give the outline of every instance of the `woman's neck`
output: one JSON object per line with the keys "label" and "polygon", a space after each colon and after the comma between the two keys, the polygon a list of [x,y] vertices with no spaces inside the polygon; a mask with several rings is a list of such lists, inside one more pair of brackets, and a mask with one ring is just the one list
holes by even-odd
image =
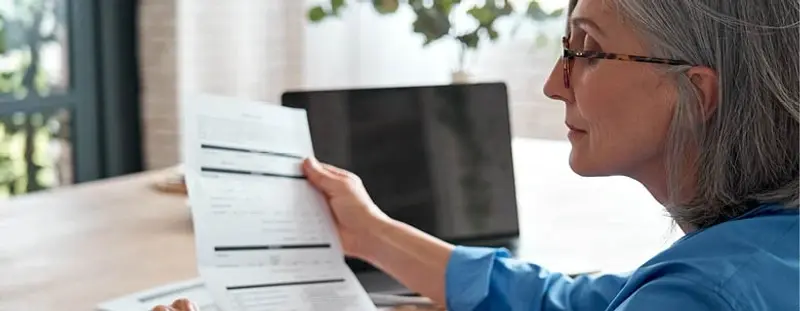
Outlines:
{"label": "woman's neck", "polygon": [[[673,204],[674,199],[670,192],[669,177],[664,160],[660,159],[656,159],[645,165],[643,165],[632,174],[628,174],[628,177],[638,181],[650,192],[654,199],[669,211],[669,206]],[[696,230],[692,225],[679,222],[676,222],[684,233],[689,233]],[[681,192],[684,192],[678,196],[681,200],[692,197],[688,194],[692,192],[692,187],[684,187]],[[687,177],[680,183],[684,185],[688,185],[691,179]]]}

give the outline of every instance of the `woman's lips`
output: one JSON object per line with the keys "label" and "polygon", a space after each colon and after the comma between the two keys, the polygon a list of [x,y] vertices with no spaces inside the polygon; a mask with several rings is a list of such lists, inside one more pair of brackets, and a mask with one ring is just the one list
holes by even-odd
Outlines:
{"label": "woman's lips", "polygon": [[574,126],[569,123],[565,123],[569,130],[572,131],[585,133],[586,131],[581,129]]}
{"label": "woman's lips", "polygon": [[580,129],[568,123],[566,123],[567,128],[568,127],[569,131],[567,135],[568,138],[572,141],[579,139],[585,135],[587,134],[585,130]]}

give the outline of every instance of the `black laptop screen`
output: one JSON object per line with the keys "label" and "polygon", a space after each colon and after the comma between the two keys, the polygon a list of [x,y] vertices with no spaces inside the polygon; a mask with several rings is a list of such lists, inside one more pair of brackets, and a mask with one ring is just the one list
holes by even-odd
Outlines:
{"label": "black laptop screen", "polygon": [[448,241],[465,242],[518,236],[518,225],[512,159],[507,91],[505,85],[500,83],[364,89],[352,90],[297,91],[286,92],[281,98],[284,106],[306,109],[315,153],[320,160],[349,170],[360,176],[370,195],[377,205],[391,217]]}

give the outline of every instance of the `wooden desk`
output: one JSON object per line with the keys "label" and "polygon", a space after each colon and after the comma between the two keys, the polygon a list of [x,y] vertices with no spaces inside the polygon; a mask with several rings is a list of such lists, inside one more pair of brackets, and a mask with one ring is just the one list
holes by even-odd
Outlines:
{"label": "wooden desk", "polygon": [[[157,193],[151,189],[151,184],[161,177],[159,173],[145,173],[12,199],[0,203],[0,310],[50,311],[93,310],[99,302],[167,283],[197,277],[190,213],[182,197]],[[620,270],[631,268],[662,248],[678,235],[668,236],[669,221],[658,206],[637,183],[621,178],[584,179],[572,174],[567,164],[568,146],[563,142],[519,140],[514,142],[514,152],[522,235],[520,257],[534,260],[555,270],[573,272],[599,269]]]}
{"label": "wooden desk", "polygon": [[194,262],[194,245],[189,210],[181,197],[161,194],[153,191],[150,186],[161,175],[157,173],[145,173],[44,193],[27,196],[0,203],[0,310],[93,310],[98,302],[165,283],[196,277],[196,266]]}

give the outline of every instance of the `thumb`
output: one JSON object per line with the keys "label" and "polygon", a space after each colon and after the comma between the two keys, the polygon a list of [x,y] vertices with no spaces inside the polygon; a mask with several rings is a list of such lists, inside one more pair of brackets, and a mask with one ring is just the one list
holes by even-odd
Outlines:
{"label": "thumb", "polygon": [[337,175],[325,168],[323,166],[319,161],[312,157],[304,160],[302,167],[305,174],[310,183],[319,190],[328,195],[332,194],[333,191],[338,180]]}
{"label": "thumb", "polygon": [[185,298],[181,298],[174,301],[172,305],[170,310],[183,311],[199,311],[199,310],[196,305],[192,302]]}

